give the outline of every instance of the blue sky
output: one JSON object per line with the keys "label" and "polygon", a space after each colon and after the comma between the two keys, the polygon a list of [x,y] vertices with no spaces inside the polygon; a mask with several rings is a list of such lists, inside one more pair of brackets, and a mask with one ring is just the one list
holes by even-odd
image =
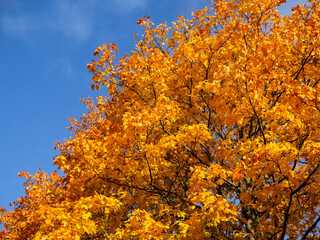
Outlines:
{"label": "blue sky", "polygon": [[[59,152],[54,151],[54,142],[70,137],[69,131],[65,128],[69,125],[67,119],[72,116],[77,118],[87,111],[79,99],[97,95],[90,89],[91,77],[86,68],[87,63],[93,58],[93,53],[96,48],[106,42],[114,42],[120,50],[119,56],[131,51],[134,47],[133,35],[141,33],[142,29],[137,24],[137,19],[149,14],[155,24],[166,22],[170,25],[180,14],[189,17],[191,12],[210,4],[210,0],[78,0],[34,0],[30,1],[22,0],[0,0],[0,74],[1,84],[0,105],[1,109],[0,126],[1,137],[0,142],[1,161],[0,176],[0,206],[6,206],[24,194],[23,179],[19,179],[17,174],[21,171],[36,172],[39,167],[48,172],[53,172],[56,168],[51,161]],[[307,1],[301,0],[289,0],[287,4],[281,8],[281,13],[288,14],[293,6]],[[98,95],[106,92],[100,91]]]}

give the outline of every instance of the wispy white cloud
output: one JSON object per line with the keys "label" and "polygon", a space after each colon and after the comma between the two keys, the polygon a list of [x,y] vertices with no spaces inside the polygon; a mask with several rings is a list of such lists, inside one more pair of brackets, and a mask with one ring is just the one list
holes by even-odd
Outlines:
{"label": "wispy white cloud", "polygon": [[[85,76],[83,75],[88,73],[87,72],[84,66],[79,66],[77,62],[76,62],[70,58],[70,56],[65,55],[62,55],[53,57],[48,56],[44,61],[44,65],[43,72],[44,79],[49,79],[52,81],[56,81],[57,83],[61,83],[66,80],[70,82],[78,83],[78,82],[83,80],[87,82],[88,79],[86,75]],[[53,80],[52,76],[57,76]]]}
{"label": "wispy white cloud", "polygon": [[47,11],[41,12],[24,12],[18,11],[18,13],[7,14],[0,16],[0,26],[3,32],[23,37],[34,36],[34,34],[45,31],[55,32],[53,34],[61,34],[66,37],[74,39],[78,39],[82,40],[87,38],[91,33],[94,24],[91,12],[87,5],[88,4],[74,4],[74,2],[70,0],[56,0],[52,6]]}
{"label": "wispy white cloud", "polygon": [[114,3],[117,9],[117,11],[124,12],[129,12],[133,11],[137,9],[144,9],[147,5],[148,1],[152,1],[150,0],[113,0]]}
{"label": "wispy white cloud", "polygon": [[200,0],[194,1],[196,0],[186,0],[186,6],[188,10],[193,11],[199,10],[203,9],[204,3],[206,3],[207,7],[211,7],[211,2],[207,0],[206,1]]}
{"label": "wispy white cloud", "polygon": [[50,31],[56,34],[60,34],[68,38],[78,40],[86,40],[95,30],[96,22],[102,20],[96,18],[100,14],[111,13],[109,14],[126,13],[143,9],[147,6],[148,1],[153,1],[151,0],[112,0],[108,1],[104,0],[93,0],[89,1],[85,0],[80,0],[76,1],[70,0],[54,0],[49,2],[49,6],[44,11],[32,12],[24,12],[21,6],[24,3],[20,2],[20,8],[17,12],[0,16],[0,28],[3,32],[24,37],[32,35],[34,38],[34,33],[37,33],[45,31]]}
{"label": "wispy white cloud", "polygon": [[69,58],[65,57],[62,57],[57,60],[57,64],[56,68],[60,69],[61,72],[64,77],[69,80],[76,80],[77,71],[75,69],[72,63]]}
{"label": "wispy white cloud", "polygon": [[77,3],[71,0],[56,0],[52,10],[53,11],[49,13],[47,21],[47,26],[53,30],[61,33],[67,37],[77,39],[84,39],[88,38],[94,28],[93,9],[89,4],[89,1],[77,1]]}
{"label": "wispy white cloud", "polygon": [[23,36],[35,30],[37,30],[41,28],[42,23],[39,23],[35,17],[33,17],[24,14],[24,15],[15,16],[9,15],[5,15],[1,16],[0,20],[1,22],[1,27],[4,32],[7,33]]}

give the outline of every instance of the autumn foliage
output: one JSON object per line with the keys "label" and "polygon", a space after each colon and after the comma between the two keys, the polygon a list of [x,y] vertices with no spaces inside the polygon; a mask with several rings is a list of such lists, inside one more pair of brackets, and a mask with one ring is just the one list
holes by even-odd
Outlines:
{"label": "autumn foliage", "polygon": [[290,16],[281,16],[276,9],[286,0],[216,0],[207,8],[195,12],[191,20],[181,17],[170,27],[165,24],[154,26],[148,17],[138,19],[138,24],[145,28],[144,35],[137,38],[137,44],[135,50],[116,61],[117,46],[109,43],[97,48],[94,54],[97,58],[87,66],[93,75],[91,88],[102,91],[96,102],[89,99],[84,101],[89,110],[79,121],[71,119],[73,137],[55,146],[62,152],[53,161],[64,174],[39,172],[34,175],[20,173],[26,180],[26,195],[13,203],[14,210],[8,212],[3,208],[0,219],[4,227],[0,234],[3,239],[248,239],[318,239],[320,235],[320,60],[320,4],[318,0],[309,0],[308,5],[299,5],[293,8]]}

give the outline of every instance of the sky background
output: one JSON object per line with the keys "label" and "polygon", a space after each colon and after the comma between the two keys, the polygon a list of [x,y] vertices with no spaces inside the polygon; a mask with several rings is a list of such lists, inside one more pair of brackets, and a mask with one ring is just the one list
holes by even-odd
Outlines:
{"label": "sky background", "polygon": [[[18,172],[27,171],[34,174],[39,167],[50,173],[56,169],[52,160],[59,152],[54,150],[54,142],[65,139],[71,136],[66,127],[69,126],[68,117],[80,117],[87,110],[78,99],[105,94],[106,91],[94,92],[89,88],[91,83],[91,74],[87,71],[86,66],[93,58],[93,53],[96,48],[106,42],[111,42],[116,44],[120,50],[118,57],[134,49],[135,42],[133,36],[142,32],[142,28],[137,25],[137,19],[149,14],[155,25],[166,21],[169,25],[181,15],[189,18],[191,12],[209,5],[211,0],[82,0],[0,0],[0,77],[1,81],[0,108],[0,206],[8,207],[8,204],[24,194],[23,179],[18,179]],[[307,1],[301,0],[288,0],[286,4],[279,9],[282,14],[290,14],[291,7]]]}

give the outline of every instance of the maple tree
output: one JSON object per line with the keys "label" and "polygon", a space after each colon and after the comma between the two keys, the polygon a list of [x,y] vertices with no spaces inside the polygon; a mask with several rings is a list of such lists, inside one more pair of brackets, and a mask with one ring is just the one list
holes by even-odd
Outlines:
{"label": "maple tree", "polygon": [[108,43],[98,48],[94,54],[98,59],[91,62],[87,67],[93,75],[92,89],[107,89],[107,95],[98,97],[96,105],[91,99],[82,100],[89,110],[79,121],[71,119],[72,138],[56,145],[61,154],[53,161],[64,174],[39,172],[34,175],[24,172],[19,176],[26,176],[26,195],[13,203],[14,210],[7,212],[3,207],[0,220],[4,227],[0,236],[5,239],[248,239],[319,239],[320,205],[320,82],[320,4],[318,0],[309,0],[309,4],[299,5],[293,8],[290,16],[281,16],[276,9],[286,0],[215,0],[211,7],[196,11],[191,20],[181,17],[169,28],[165,23],[154,27],[148,16],[138,20],[138,24],[145,28],[144,35],[138,39],[136,49],[115,62],[116,45]]}

